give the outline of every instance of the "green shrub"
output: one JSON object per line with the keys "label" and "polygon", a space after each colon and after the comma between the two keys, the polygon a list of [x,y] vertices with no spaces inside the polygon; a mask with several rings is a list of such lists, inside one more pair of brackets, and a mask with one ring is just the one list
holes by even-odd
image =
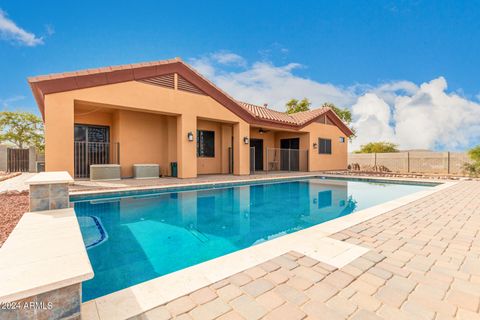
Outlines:
{"label": "green shrub", "polygon": [[471,176],[478,177],[480,174],[480,145],[469,150],[468,153],[469,156],[472,161],[471,163],[465,163],[464,166],[464,172]]}

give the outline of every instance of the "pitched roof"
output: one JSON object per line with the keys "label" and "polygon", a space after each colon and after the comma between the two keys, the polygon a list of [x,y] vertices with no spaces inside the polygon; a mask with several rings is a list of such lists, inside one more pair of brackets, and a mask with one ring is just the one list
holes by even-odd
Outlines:
{"label": "pitched roof", "polygon": [[341,120],[331,108],[327,107],[322,107],[306,111],[290,114],[270,109],[264,106],[260,106],[244,102],[238,102],[242,107],[246,109],[254,115],[256,119],[261,120],[286,124],[299,127],[301,128],[322,116],[325,115],[348,136],[352,135],[353,133],[349,127]]}
{"label": "pitched roof", "polygon": [[27,78],[42,115],[44,117],[44,99],[46,94],[55,93],[92,87],[129,81],[146,79],[172,73],[177,73],[241,118],[252,124],[276,126],[293,129],[299,129],[313,121],[323,114],[327,114],[332,121],[349,137],[353,133],[338,117],[330,108],[320,108],[290,115],[264,107],[237,101],[179,58],[166,60],[91,69],[79,71],[53,74]]}
{"label": "pitched roof", "polygon": [[263,120],[279,122],[293,125],[297,125],[297,122],[289,115],[283,112],[276,111],[263,106],[260,106],[244,102],[238,102],[241,106],[253,114],[257,119],[261,119]]}

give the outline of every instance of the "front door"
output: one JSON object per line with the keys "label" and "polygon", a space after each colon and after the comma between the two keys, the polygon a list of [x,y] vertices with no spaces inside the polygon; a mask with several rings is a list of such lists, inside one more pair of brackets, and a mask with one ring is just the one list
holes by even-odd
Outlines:
{"label": "front door", "polygon": [[89,173],[90,165],[95,164],[108,164],[110,156],[109,140],[110,136],[109,127],[103,126],[96,126],[76,124],[74,127],[74,152],[75,178],[84,178],[89,177]]}
{"label": "front door", "polygon": [[292,138],[290,139],[281,139],[280,142],[281,151],[280,166],[281,170],[288,171],[299,171],[299,138]]}
{"label": "front door", "polygon": [[255,149],[254,150],[254,170],[257,171],[263,171],[263,139],[251,139],[250,142],[250,147]]}

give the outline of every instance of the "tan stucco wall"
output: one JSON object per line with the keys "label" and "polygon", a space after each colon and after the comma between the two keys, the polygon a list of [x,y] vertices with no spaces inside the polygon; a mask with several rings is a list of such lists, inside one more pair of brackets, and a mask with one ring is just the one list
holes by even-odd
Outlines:
{"label": "tan stucco wall", "polygon": [[[233,126],[234,147],[234,173],[240,175],[249,174],[248,145],[243,144],[243,137],[249,135],[249,124],[244,121],[209,96],[169,89],[133,81],[45,95],[46,155],[46,171],[67,170],[73,175],[73,144],[74,104],[105,107],[120,110],[113,113],[110,120],[112,124],[111,132],[112,138],[120,142],[122,174],[128,175],[132,170],[128,167],[137,162],[143,163],[156,160],[168,167],[170,161],[178,161],[180,178],[196,177],[197,173],[196,140],[197,118],[216,120]],[[228,166],[224,159],[214,166],[216,171],[223,172]],[[188,131],[194,133],[195,141],[189,142],[187,138]],[[154,116],[153,113],[168,115],[174,117],[169,119],[161,116]],[[151,115],[141,114],[135,115],[130,111],[139,111],[149,113]],[[134,150],[137,154],[131,156],[125,154],[128,150]],[[159,134],[164,136],[157,141],[152,140]],[[138,133],[133,131],[143,131]]]}
{"label": "tan stucco wall", "polygon": [[120,143],[120,160],[122,177],[133,177],[132,164],[159,164],[162,170],[167,167],[168,155],[168,137],[167,116],[131,111],[119,110],[119,120],[117,124],[119,133],[118,140]]}
{"label": "tan stucco wall", "polygon": [[[323,124],[316,122],[314,122],[304,128],[305,131],[309,131],[309,171],[330,170],[345,170],[347,167],[348,145],[348,139],[342,131],[337,127],[333,125]],[[318,154],[318,148],[313,150],[313,144],[318,142],[319,138],[331,139],[332,143],[332,154]],[[345,137],[345,143],[340,143],[340,137]]]}
{"label": "tan stucco wall", "polygon": [[112,127],[114,120],[114,116],[115,110],[109,110],[94,108],[83,106],[80,104],[76,104],[74,112],[74,124],[83,124],[98,125]]}
{"label": "tan stucco wall", "polygon": [[231,130],[228,130],[228,126],[221,123],[199,119],[197,122],[197,130],[205,130],[214,132],[214,157],[197,157],[197,170],[198,174],[213,174],[228,173],[228,166],[226,172],[224,171],[225,167],[225,157],[228,165],[228,148],[231,144]]}
{"label": "tan stucco wall", "polygon": [[[284,131],[270,130],[260,135],[257,127],[252,127],[250,131],[250,138],[263,139],[264,149],[264,169],[267,168],[266,148],[280,148],[280,139],[300,138],[300,157],[300,170],[305,171],[338,170],[346,169],[347,163],[348,138],[336,126],[315,122],[297,131]],[[326,138],[332,140],[332,155],[322,155],[318,154],[318,148],[313,150],[313,142],[318,143],[318,138]],[[340,137],[345,137],[345,143],[340,143]],[[303,150],[308,150],[308,156]],[[274,155],[271,152],[270,156]]]}

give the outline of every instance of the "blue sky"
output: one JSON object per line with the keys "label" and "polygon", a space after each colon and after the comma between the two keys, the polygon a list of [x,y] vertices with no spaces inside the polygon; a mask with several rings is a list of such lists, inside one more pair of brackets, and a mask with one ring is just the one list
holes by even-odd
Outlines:
{"label": "blue sky", "polygon": [[[365,135],[377,134],[379,138],[392,139],[407,147],[426,147],[438,149],[461,149],[472,145],[480,133],[480,129],[475,124],[452,144],[432,138],[419,144],[398,135],[401,106],[397,98],[410,97],[414,105],[427,91],[422,91],[422,84],[436,87],[453,105],[458,97],[467,110],[476,115],[480,92],[480,1],[313,1],[304,3],[279,1],[240,1],[234,3],[223,1],[194,1],[190,2],[128,1],[0,1],[0,68],[2,76],[0,88],[0,108],[38,111],[26,81],[28,76],[103,66],[164,59],[179,56],[191,63],[236,97],[258,103],[282,104],[286,97],[264,92],[249,91],[248,75],[256,75],[263,81],[282,81],[294,79],[301,89],[289,92],[291,96],[309,94],[314,103],[321,103],[328,99],[346,107],[356,108],[356,125],[368,127],[380,112],[390,113],[374,121],[381,122],[376,132],[365,131]],[[301,80],[309,81],[313,91],[304,91]],[[280,74],[274,80],[265,76],[271,72]],[[465,127],[464,119],[458,122],[458,127]],[[239,58],[227,61],[228,55]],[[365,114],[372,104],[377,106]],[[439,117],[446,117],[447,108]]]}

